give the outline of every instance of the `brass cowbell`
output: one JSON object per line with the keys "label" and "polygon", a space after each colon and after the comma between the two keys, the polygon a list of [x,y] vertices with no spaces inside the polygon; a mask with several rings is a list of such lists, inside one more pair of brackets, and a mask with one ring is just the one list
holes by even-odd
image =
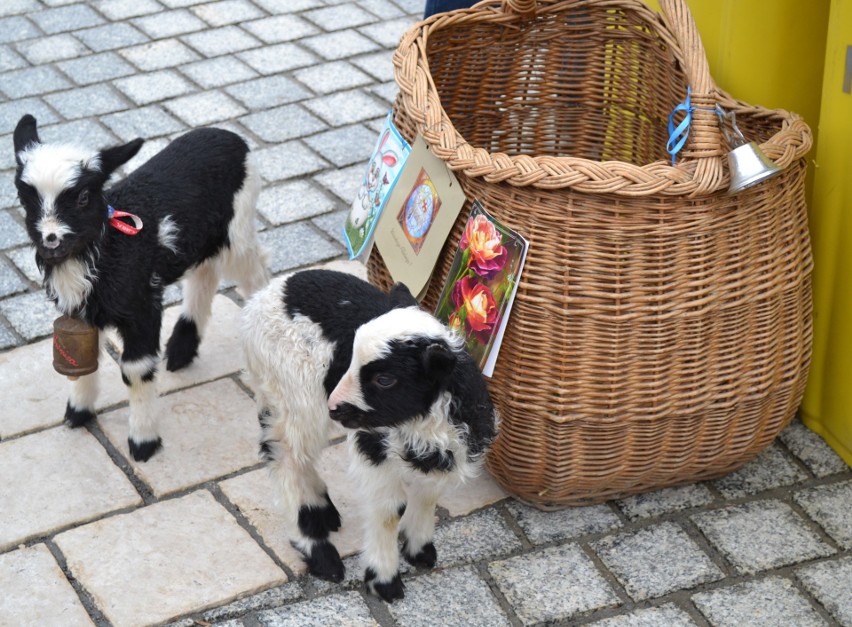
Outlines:
{"label": "brass cowbell", "polygon": [[54,321],[53,348],[53,367],[57,372],[74,380],[81,376],[90,374],[96,371],[98,367],[99,345],[98,331],[97,327],[91,326],[78,318],[66,315],[62,315]]}

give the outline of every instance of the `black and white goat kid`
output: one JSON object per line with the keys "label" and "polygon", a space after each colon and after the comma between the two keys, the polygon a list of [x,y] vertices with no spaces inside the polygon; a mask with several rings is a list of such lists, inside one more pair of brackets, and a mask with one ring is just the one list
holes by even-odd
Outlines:
{"label": "black and white goat kid", "polygon": [[326,270],[308,270],[277,279],[247,302],[243,312],[243,342],[247,368],[255,387],[262,430],[261,454],[267,461],[284,514],[289,541],[303,554],[311,574],[337,582],[344,576],[344,566],[328,535],[341,526],[340,516],[315,465],[328,438],[329,417],[348,429],[350,468],[365,523],[362,552],[367,590],[390,602],[405,595],[399,572],[398,535],[403,539],[403,557],[416,566],[433,567],[437,559],[433,541],[435,505],[444,487],[474,475],[496,433],[496,414],[477,365],[463,348],[461,339],[432,316],[421,310],[405,286],[397,285],[388,295],[352,275]]}
{"label": "black and white goat kid", "polygon": [[[112,173],[139,152],[143,139],[98,151],[65,144],[41,143],[35,118],[25,114],[18,123],[13,136],[17,165],[15,183],[26,214],[26,228],[36,250],[36,262],[43,272],[46,292],[62,313],[78,316],[100,329],[115,328],[124,343],[120,366],[130,399],[129,449],[135,460],[146,461],[161,445],[157,427],[155,376],[159,360],[163,289],[184,276],[184,308],[166,346],[167,370],[174,371],[189,365],[195,357],[221,274],[235,280],[246,297],[268,283],[269,275],[256,239],[254,219],[260,180],[246,143],[236,134],[220,129],[198,129],[181,136],[117,184],[104,188]],[[96,372],[74,381],[65,414],[65,423],[76,428],[93,419],[98,385]],[[141,218],[142,230],[132,236],[112,215],[122,211]]]}

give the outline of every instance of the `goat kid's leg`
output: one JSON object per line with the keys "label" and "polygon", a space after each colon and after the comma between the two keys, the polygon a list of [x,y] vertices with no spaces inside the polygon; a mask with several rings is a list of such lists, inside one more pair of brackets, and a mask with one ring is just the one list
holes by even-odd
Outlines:
{"label": "goat kid's leg", "polygon": [[[99,373],[96,371],[88,375],[81,376],[71,383],[71,390],[66,406],[64,421],[66,425],[72,428],[82,427],[87,423],[96,418],[95,406],[99,390]],[[99,337],[99,357],[102,351],[107,336],[102,332]]]}
{"label": "goat kid's leg", "polygon": [[433,542],[435,523],[435,509],[440,491],[437,483],[433,481],[424,481],[414,484],[408,491],[408,501],[401,522],[401,536],[403,540],[402,554],[408,562],[414,566],[431,569],[435,566],[437,559],[436,549]]}
{"label": "goat kid's leg", "polygon": [[161,446],[162,442],[158,433],[156,407],[158,397],[155,380],[158,357],[156,353],[132,361],[122,359],[121,367],[122,377],[129,390],[129,403],[130,411],[128,445],[132,458],[137,461],[147,461]]}
{"label": "goat kid's leg", "polygon": [[176,371],[190,365],[197,355],[200,341],[212,311],[212,301],[218,288],[219,276],[216,258],[205,261],[189,273],[183,283],[183,310],[166,345],[167,371]]}

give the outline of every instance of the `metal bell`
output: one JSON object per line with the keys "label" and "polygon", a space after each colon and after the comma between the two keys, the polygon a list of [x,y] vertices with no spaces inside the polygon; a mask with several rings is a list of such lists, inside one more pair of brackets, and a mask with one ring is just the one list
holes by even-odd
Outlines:
{"label": "metal bell", "polygon": [[736,147],[728,154],[729,170],[731,179],[728,193],[733,194],[756,184],[783,171],[770,159],[763,152],[755,142],[749,142]]}

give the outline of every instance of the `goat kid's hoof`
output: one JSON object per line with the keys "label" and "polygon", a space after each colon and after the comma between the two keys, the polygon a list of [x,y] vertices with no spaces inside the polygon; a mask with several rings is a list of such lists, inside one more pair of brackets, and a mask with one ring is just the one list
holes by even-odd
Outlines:
{"label": "goat kid's hoof", "polygon": [[130,453],[135,461],[144,462],[150,459],[162,446],[162,441],[159,437],[155,440],[151,440],[143,441],[138,443],[128,437],[128,445]]}
{"label": "goat kid's hoof", "polygon": [[311,551],[311,555],[305,557],[305,561],[311,574],[318,578],[335,583],[339,583],[343,581],[345,572],[345,568],[337,550],[330,542],[325,541],[315,544]]}
{"label": "goat kid's hoof", "polygon": [[434,544],[430,542],[426,544],[414,555],[410,555],[408,541],[406,540],[403,547],[403,555],[408,563],[416,567],[433,569],[437,561],[437,553]]}
{"label": "goat kid's hoof", "polygon": [[70,403],[67,403],[64,419],[64,424],[71,428],[78,428],[83,426],[96,418],[95,413],[87,409],[78,410],[71,407]]}
{"label": "goat kid's hoof", "polygon": [[405,598],[404,585],[401,579],[399,572],[388,582],[378,582],[376,572],[371,568],[367,568],[365,573],[364,580],[367,592],[379,597],[387,603],[391,603],[395,600]]}

